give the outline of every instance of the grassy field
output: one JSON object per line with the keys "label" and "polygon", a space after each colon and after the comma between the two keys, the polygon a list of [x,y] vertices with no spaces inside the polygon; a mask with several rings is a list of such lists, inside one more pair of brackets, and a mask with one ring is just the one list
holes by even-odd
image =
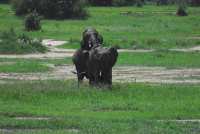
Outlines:
{"label": "grassy field", "polygon": [[[70,40],[72,44],[67,47],[72,48],[77,47],[76,43],[80,41],[82,32],[85,28],[91,26],[97,28],[100,33],[103,34],[106,46],[109,45],[117,45],[123,48],[156,48],[161,49],[170,48],[189,47],[200,44],[199,40],[192,39],[192,37],[200,36],[200,9],[190,7],[188,8],[189,16],[185,17],[177,17],[175,14],[176,10],[176,6],[164,6],[160,7],[152,6],[144,6],[143,8],[131,7],[123,7],[119,8],[115,7],[110,8],[102,7],[89,7],[88,10],[90,14],[90,18],[87,20],[67,20],[63,21],[45,20],[42,21],[42,30],[38,32],[33,32],[27,33],[34,37],[43,38],[50,38],[62,40]],[[0,30],[7,30],[14,27],[18,33],[24,32],[23,22],[23,18],[18,17],[14,16],[14,13],[9,5],[0,4]],[[124,14],[124,12],[129,12],[129,14]]]}
{"label": "grassy field", "polygon": [[[69,81],[59,80],[23,81],[0,79],[0,133],[27,134],[70,134],[74,133],[85,134],[180,134],[200,134],[200,122],[186,122],[166,121],[169,120],[179,120],[200,119],[200,96],[200,84],[159,84],[137,83],[114,83],[112,89],[90,87],[87,83],[83,83],[78,89],[76,80]],[[120,53],[116,66],[160,66],[170,68],[200,68],[200,52],[178,52],[165,50],[171,48],[185,48],[200,45],[200,7],[188,7],[189,16],[185,17],[177,17],[175,14],[176,10],[176,6],[155,6],[149,5],[142,8],[134,7],[87,7],[90,17],[86,20],[66,20],[62,21],[48,20],[42,20],[42,30],[37,32],[27,32],[24,30],[22,17],[16,17],[10,6],[6,4],[0,4],[0,31],[8,31],[11,27],[15,29],[16,33],[25,33],[34,38],[50,38],[60,40],[67,40],[71,43],[58,47],[65,48],[79,48],[82,32],[87,27],[95,27],[104,36],[105,46],[116,45],[122,48],[137,49],[135,48],[148,49],[157,49],[153,52],[143,53],[138,53],[124,52]],[[72,64],[71,58],[55,59],[16,59],[0,58],[0,73],[31,73],[52,71],[52,65],[57,66],[67,64]],[[29,117],[22,119],[17,119],[17,117]],[[44,117],[48,119],[36,119],[39,117]],[[193,78],[199,77],[194,75]]]}
{"label": "grassy field", "polygon": [[[78,89],[76,84],[72,81],[66,81],[20,82],[15,81],[14,83],[0,85],[0,109],[1,113],[0,128],[8,128],[23,129],[27,128],[42,129],[41,131],[45,132],[45,129],[53,129],[50,131],[55,131],[61,129],[58,133],[62,133],[62,129],[78,129],[82,133],[120,133],[145,133],[146,130],[149,133],[192,133],[198,133],[200,128],[198,123],[187,123],[165,122],[160,122],[156,120],[179,119],[193,119],[200,118],[199,111],[199,99],[200,89],[199,85],[159,85],[137,84],[123,84],[123,85],[115,83],[111,90],[105,89],[99,89],[88,87],[88,85],[84,85]],[[30,120],[17,120],[14,118],[19,116],[36,117],[50,117],[50,120],[42,120],[38,121]]]}

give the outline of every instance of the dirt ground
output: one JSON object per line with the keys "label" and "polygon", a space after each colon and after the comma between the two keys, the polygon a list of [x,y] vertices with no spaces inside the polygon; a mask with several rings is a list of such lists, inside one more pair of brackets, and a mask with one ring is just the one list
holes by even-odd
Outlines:
{"label": "dirt ground", "polygon": [[[113,82],[122,82],[120,83],[129,82],[138,82],[157,83],[188,83],[195,84],[200,83],[200,69],[168,69],[164,67],[152,67],[132,66],[117,66],[113,68]],[[75,67],[72,65],[64,65],[62,66],[55,66],[53,70],[49,72],[43,73],[0,73],[0,79],[2,80],[6,79],[27,80],[65,80],[76,79],[76,75],[71,72],[75,71]]]}

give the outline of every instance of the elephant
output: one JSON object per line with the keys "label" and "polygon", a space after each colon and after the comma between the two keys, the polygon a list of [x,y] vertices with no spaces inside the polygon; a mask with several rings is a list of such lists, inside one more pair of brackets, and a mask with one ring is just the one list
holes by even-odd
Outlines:
{"label": "elephant", "polygon": [[81,44],[81,49],[86,50],[91,50],[92,46],[93,47],[101,46],[103,43],[103,37],[98,33],[96,29],[92,28],[89,28],[87,29],[83,32]]}
{"label": "elephant", "polygon": [[89,78],[89,84],[92,85],[97,85],[101,84],[106,85],[112,85],[112,68],[115,64],[117,60],[118,56],[118,54],[117,49],[113,47],[109,48],[105,48],[101,46],[96,46],[98,47],[93,47],[90,51],[86,50],[80,49],[76,51],[73,57],[73,63],[75,64],[77,72],[78,82],[79,84],[83,79],[85,76],[88,80]]}
{"label": "elephant", "polygon": [[87,54],[88,52],[87,50],[79,49],[74,53],[74,54],[72,58],[72,60],[76,68],[76,72],[78,80],[78,85],[84,78],[84,77],[88,78],[87,75],[87,64],[88,58]]}
{"label": "elephant", "polygon": [[101,46],[97,46],[99,47],[94,48],[89,51],[84,53],[86,56],[88,60],[86,63],[87,71],[87,75],[89,79],[90,85],[96,85],[100,84],[107,85],[112,85],[112,68],[115,64],[117,60],[118,56],[118,53],[116,48],[114,47],[109,48],[105,48]]}

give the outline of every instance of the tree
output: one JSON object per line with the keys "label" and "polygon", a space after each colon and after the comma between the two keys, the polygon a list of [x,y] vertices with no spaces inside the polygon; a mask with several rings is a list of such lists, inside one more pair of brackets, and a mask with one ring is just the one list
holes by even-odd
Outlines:
{"label": "tree", "polygon": [[192,6],[200,6],[200,0],[191,0],[190,2]]}
{"label": "tree", "polygon": [[59,19],[78,18],[83,18],[87,17],[87,13],[85,9],[84,8],[84,4],[83,0],[12,0],[12,4],[15,10],[16,15],[25,15],[31,12],[35,11],[40,15],[46,17],[44,18],[53,19]]}

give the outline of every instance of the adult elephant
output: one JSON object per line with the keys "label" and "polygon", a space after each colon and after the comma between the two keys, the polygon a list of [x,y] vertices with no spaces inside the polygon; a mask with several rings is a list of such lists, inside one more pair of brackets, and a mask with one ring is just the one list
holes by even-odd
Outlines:
{"label": "adult elephant", "polygon": [[85,78],[84,77],[88,78],[87,71],[88,73],[87,69],[88,70],[87,66],[88,58],[88,52],[87,50],[79,49],[74,53],[74,54],[72,58],[72,60],[76,68],[76,72],[78,80],[78,83],[83,82],[81,81]]}
{"label": "adult elephant", "polygon": [[117,49],[113,47],[109,48],[104,48],[100,46],[96,46],[98,47],[93,47],[90,51],[81,49],[77,50],[73,57],[73,63],[75,64],[77,72],[78,82],[81,82],[85,76],[87,79],[88,77],[90,85],[97,85],[101,84],[106,85],[112,85],[112,68],[115,64],[117,60],[118,56],[118,54]]}
{"label": "adult elephant", "polygon": [[101,46],[103,43],[103,37],[99,34],[97,30],[93,28],[89,28],[87,29],[83,32],[81,44],[81,49],[86,50],[91,50],[92,46],[93,47]]}
{"label": "adult elephant", "polygon": [[100,84],[107,85],[112,85],[112,68],[115,64],[117,60],[118,56],[118,54],[117,49],[113,47],[109,48],[104,48],[100,46],[93,48],[89,51],[84,53],[85,57],[87,57],[88,61],[86,62],[87,74],[88,77],[91,85],[96,85]]}
{"label": "adult elephant", "polygon": [[103,42],[103,37],[99,34],[97,30],[93,28],[89,28],[87,29],[83,32],[81,44],[81,48],[75,52],[75,53],[72,60],[76,67],[78,80],[80,82],[85,78],[83,77],[87,77],[86,71],[87,73],[87,66],[86,68],[87,64],[86,66],[88,60],[85,54],[86,52],[90,50],[94,47],[102,46]]}

